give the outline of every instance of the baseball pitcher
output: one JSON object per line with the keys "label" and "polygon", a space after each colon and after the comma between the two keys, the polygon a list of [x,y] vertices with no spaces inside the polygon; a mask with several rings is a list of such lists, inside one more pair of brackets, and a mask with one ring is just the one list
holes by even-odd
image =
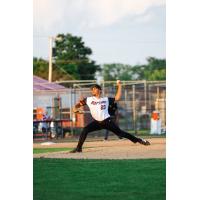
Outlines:
{"label": "baseball pitcher", "polygon": [[80,107],[87,105],[89,108],[92,116],[94,120],[85,127],[83,129],[80,135],[79,141],[77,147],[71,151],[71,153],[82,152],[82,147],[86,138],[88,134],[88,133],[99,130],[104,129],[111,131],[119,137],[128,139],[134,143],[139,143],[143,145],[151,145],[148,141],[130,134],[120,129],[116,123],[111,119],[108,111],[109,101],[110,100],[116,101],[120,100],[121,96],[121,92],[122,88],[120,79],[117,82],[117,91],[115,96],[116,97],[111,99],[110,97],[103,97],[101,96],[102,92],[101,86],[94,84],[91,88],[91,92],[92,96],[83,99],[78,102],[73,108],[73,112],[79,112]]}

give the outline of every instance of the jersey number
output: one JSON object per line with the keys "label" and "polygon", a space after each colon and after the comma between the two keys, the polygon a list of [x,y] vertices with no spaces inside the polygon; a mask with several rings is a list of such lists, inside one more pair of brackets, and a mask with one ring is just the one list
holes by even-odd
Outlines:
{"label": "jersey number", "polygon": [[101,110],[102,110],[106,109],[106,105],[101,105]]}

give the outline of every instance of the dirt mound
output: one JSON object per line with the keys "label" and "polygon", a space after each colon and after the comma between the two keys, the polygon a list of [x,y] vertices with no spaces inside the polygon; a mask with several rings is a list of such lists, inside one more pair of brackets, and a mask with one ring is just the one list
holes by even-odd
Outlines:
{"label": "dirt mound", "polygon": [[[51,153],[34,154],[34,158],[38,158],[42,157],[47,158],[62,158],[85,159],[133,159],[156,158],[165,158],[166,156],[166,139],[164,138],[151,138],[153,139],[149,139],[149,140],[151,144],[150,146],[145,146],[138,144],[134,144],[131,142],[127,140],[104,141],[92,142],[85,142],[83,152],[81,153],[57,152]],[[78,144],[74,142],[72,143],[57,143],[53,144],[50,146],[47,147],[49,148],[69,147],[74,147]],[[34,144],[34,148],[48,148],[46,147],[45,147],[40,144]]]}

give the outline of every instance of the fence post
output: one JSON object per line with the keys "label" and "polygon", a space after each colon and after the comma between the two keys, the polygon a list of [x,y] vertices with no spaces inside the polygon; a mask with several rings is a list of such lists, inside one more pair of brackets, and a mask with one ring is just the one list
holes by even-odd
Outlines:
{"label": "fence post", "polygon": [[144,100],[145,112],[146,114],[147,108],[147,88],[146,79],[144,82]]}
{"label": "fence post", "polygon": [[157,99],[159,99],[159,86],[157,86]]}
{"label": "fence post", "polygon": [[132,85],[132,108],[133,112],[132,110],[133,114],[133,127],[135,131],[135,134],[137,132],[136,129],[136,112],[135,97],[135,85]]}
{"label": "fence post", "polygon": [[[127,114],[127,89],[126,88],[124,89],[125,101],[124,99],[125,105],[125,110]],[[126,131],[127,129],[128,131],[128,120],[129,119],[125,120]]]}
{"label": "fence post", "polygon": [[73,107],[72,102],[72,88],[70,88],[70,117],[71,129],[71,133],[73,136],[73,118],[72,105]]}
{"label": "fence post", "polygon": [[102,84],[103,89],[102,87],[103,90],[102,94],[104,98],[105,93],[104,88],[105,90],[105,83],[103,79]]}

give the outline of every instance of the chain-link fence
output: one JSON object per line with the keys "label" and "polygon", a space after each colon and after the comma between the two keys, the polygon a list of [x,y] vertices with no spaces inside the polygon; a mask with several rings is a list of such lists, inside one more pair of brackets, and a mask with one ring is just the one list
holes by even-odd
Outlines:
{"label": "chain-link fence", "polygon": [[[151,130],[152,119],[152,115],[153,111],[157,111],[159,114],[159,118],[161,133],[165,133],[166,121],[166,85],[165,81],[122,81],[122,96],[118,104],[118,117],[119,119],[118,123],[121,129],[128,131],[131,133],[145,134],[149,134]],[[70,83],[70,88],[67,88],[67,81],[58,84],[65,85],[65,88],[57,90],[34,90],[33,102],[34,112],[33,120],[37,121],[37,109],[41,108],[50,116],[51,120],[60,120],[60,125],[62,129],[62,137],[65,137],[67,135],[74,135],[80,133],[81,128],[87,125],[92,119],[88,108],[85,106],[83,114],[73,114],[71,109],[74,104],[78,102],[81,97],[85,97],[90,96],[90,87],[95,81],[89,82]],[[114,97],[116,92],[116,81],[105,81],[100,83],[102,90],[103,96]],[[99,132],[94,134],[102,134],[106,131],[98,131]]]}

